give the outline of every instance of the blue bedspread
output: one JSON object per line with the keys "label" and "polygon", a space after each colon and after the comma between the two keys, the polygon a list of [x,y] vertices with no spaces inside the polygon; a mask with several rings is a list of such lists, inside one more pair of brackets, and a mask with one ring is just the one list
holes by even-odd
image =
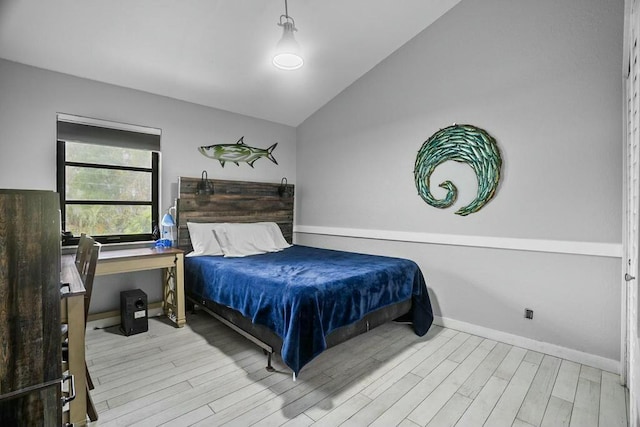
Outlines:
{"label": "blue bedspread", "polygon": [[337,328],[354,323],[371,311],[412,298],[411,317],[415,333],[421,336],[427,332],[433,320],[432,310],[424,279],[419,267],[412,261],[405,259],[368,255],[294,245],[284,251],[241,258],[229,258],[206,256],[185,258],[185,286],[188,294],[213,301],[237,310],[255,323],[268,327],[284,340],[281,355],[284,362],[297,374],[304,365],[326,349],[326,336]]}

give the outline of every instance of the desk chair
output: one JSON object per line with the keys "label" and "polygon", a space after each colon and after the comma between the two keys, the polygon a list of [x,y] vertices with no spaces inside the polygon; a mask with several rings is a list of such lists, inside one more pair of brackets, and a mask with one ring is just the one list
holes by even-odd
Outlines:
{"label": "desk chair", "polygon": [[[87,261],[87,259],[91,257],[95,241],[91,237],[84,233],[81,233],[75,256],[75,265],[81,276],[82,281],[85,288],[84,309],[85,329],[87,323],[89,306],[90,304],[92,289],[93,277],[89,277],[89,282],[87,285],[87,276],[94,276],[95,268],[93,270],[94,273],[90,274],[92,270],[91,267]],[[89,389],[93,390],[94,386],[89,374],[88,367],[86,370],[86,377],[89,385]]]}
{"label": "desk chair", "polygon": [[[95,272],[101,245],[88,235],[82,233],[76,253],[75,263],[85,288],[84,302],[85,328],[87,321]],[[91,421],[95,421],[99,418],[89,392],[94,388],[93,383],[85,363],[86,374],[87,382],[86,386],[87,390],[87,413]]]}
{"label": "desk chair", "polygon": [[83,232],[81,234],[76,251],[75,258],[75,265],[80,273],[83,267],[86,263],[86,258],[90,255],[91,249],[95,240]]}

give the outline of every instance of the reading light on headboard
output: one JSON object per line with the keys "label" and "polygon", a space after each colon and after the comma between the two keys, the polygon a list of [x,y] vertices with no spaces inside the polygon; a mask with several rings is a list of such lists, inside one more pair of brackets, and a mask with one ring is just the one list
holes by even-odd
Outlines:
{"label": "reading light on headboard", "polygon": [[285,195],[287,188],[287,178],[285,177],[283,177],[281,181],[280,185],[278,188],[278,193],[280,197],[283,197]]}
{"label": "reading light on headboard", "polygon": [[206,170],[202,170],[201,179],[198,183],[196,187],[196,192],[195,190],[196,195],[209,195],[214,194],[214,190],[213,183],[208,180],[208,176]]}

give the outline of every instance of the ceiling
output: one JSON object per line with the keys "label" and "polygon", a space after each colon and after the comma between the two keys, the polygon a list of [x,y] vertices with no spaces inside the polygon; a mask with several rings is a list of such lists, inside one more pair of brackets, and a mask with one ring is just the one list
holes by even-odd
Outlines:
{"label": "ceiling", "polygon": [[277,70],[271,63],[271,54],[282,34],[281,28],[276,25],[284,11],[284,0],[8,0],[0,0],[0,58],[73,75],[157,94],[289,125],[296,126],[385,58],[432,23],[461,0],[288,0],[288,9],[298,29],[295,36],[302,49],[306,65],[294,71]]}

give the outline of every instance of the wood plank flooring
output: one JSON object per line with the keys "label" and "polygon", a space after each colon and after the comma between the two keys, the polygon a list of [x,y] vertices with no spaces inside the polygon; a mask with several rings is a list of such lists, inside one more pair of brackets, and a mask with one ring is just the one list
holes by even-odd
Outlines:
{"label": "wood plank flooring", "polygon": [[278,357],[273,361],[277,371],[271,374],[265,370],[266,358],[258,347],[204,313],[188,314],[187,326],[179,330],[163,318],[149,318],[149,332],[125,337],[115,327],[87,331],[86,346],[89,369],[95,384],[92,396],[99,413],[99,420],[88,426],[289,426],[457,426],[462,427],[483,426],[592,426],[609,427],[628,426],[625,390],[616,374],[449,329],[433,326],[425,337],[416,337],[407,325],[388,323],[325,352],[304,368],[296,381]]}

